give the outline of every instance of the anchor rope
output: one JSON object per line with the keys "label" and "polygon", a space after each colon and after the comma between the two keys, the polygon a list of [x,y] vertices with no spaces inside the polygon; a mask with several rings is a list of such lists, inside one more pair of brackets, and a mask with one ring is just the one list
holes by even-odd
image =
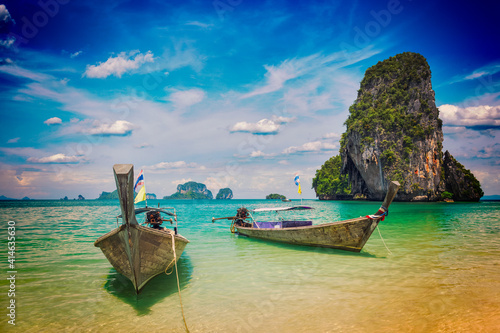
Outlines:
{"label": "anchor rope", "polygon": [[388,251],[391,256],[392,254],[392,253],[386,244],[383,238],[380,230],[379,225],[377,225],[377,229],[379,233],[381,239],[384,245]]}
{"label": "anchor rope", "polygon": [[[189,331],[185,317],[182,300],[181,295],[179,280],[178,273],[176,256],[175,243],[175,238],[174,233],[169,230],[168,231],[172,238],[172,248],[174,256],[173,261],[175,266],[176,278],[177,282],[178,292],[181,308],[182,315],[185,326],[186,332],[190,333],[189,332]],[[173,272],[167,273],[168,269],[172,263],[171,261],[168,266],[167,266],[165,270],[165,274],[169,275]]]}

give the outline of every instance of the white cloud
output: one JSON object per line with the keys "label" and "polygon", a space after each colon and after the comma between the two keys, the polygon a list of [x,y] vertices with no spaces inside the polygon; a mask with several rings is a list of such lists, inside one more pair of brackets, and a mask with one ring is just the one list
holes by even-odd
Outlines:
{"label": "white cloud", "polygon": [[[0,33],[8,33],[9,29],[9,26],[15,23],[5,5],[4,4],[0,4]],[[15,40],[16,39],[12,37],[8,37],[5,41],[0,40],[0,45],[6,47],[10,47]],[[7,42],[7,40],[10,45],[6,45],[1,42]]]}
{"label": "white cloud", "polygon": [[109,136],[113,135],[120,136],[125,136],[130,135],[135,127],[132,123],[124,120],[118,120],[111,124],[101,123],[98,121],[93,122],[94,127],[89,129],[85,130],[86,133],[93,135],[100,135]]}
{"label": "white cloud", "polygon": [[333,144],[329,143],[325,143],[320,141],[315,141],[313,142],[309,142],[304,144],[300,146],[293,146],[289,147],[284,150],[283,150],[282,154],[287,155],[291,154],[304,153],[312,152],[327,151],[331,151],[337,148],[337,146]]}
{"label": "white cloud", "polygon": [[194,181],[190,178],[184,178],[180,179],[171,181],[171,185],[172,184],[176,186],[180,184],[183,184],[187,182]]}
{"label": "white cloud", "polygon": [[202,89],[194,88],[187,90],[181,91],[177,90],[171,93],[167,100],[171,101],[176,107],[180,108],[184,108],[202,102],[205,97],[205,93]]}
{"label": "white cloud", "polygon": [[439,106],[440,113],[440,117],[443,121],[443,125],[474,127],[500,127],[500,106],[491,106],[485,105],[462,108],[454,105],[447,104]]}
{"label": "white cloud", "polygon": [[184,24],[190,26],[196,26],[205,29],[215,26],[213,24],[209,24],[198,21],[190,21]]}
{"label": "white cloud", "polygon": [[28,158],[27,161],[33,163],[52,164],[60,164],[79,163],[85,161],[85,160],[84,156],[78,156],[76,155],[72,156],[68,156],[64,154],[61,153],[49,156],[40,158],[32,157]]}
{"label": "white cloud", "polygon": [[161,162],[148,167],[146,168],[149,170],[155,170],[157,171],[162,170],[183,169],[198,169],[202,170],[206,169],[206,167],[193,162],[191,163],[187,163],[184,161],[176,161],[174,162]]}
{"label": "white cloud", "polygon": [[326,139],[339,139],[341,135],[337,133],[333,132],[331,132],[326,134],[321,138]]}
{"label": "white cloud", "polygon": [[256,123],[250,123],[243,121],[237,123],[230,128],[230,133],[241,132],[250,133],[258,135],[273,135],[277,134],[281,126],[287,123],[291,122],[295,120],[295,118],[291,118],[280,116],[273,116],[271,120],[266,118],[260,120]]}
{"label": "white cloud", "polygon": [[[0,39],[0,47],[9,48],[14,44],[16,40],[14,37],[10,36],[5,39]],[[10,59],[8,58],[4,61],[8,63]]]}
{"label": "white cloud", "polygon": [[271,119],[273,122],[282,125],[291,122],[295,121],[296,119],[295,117],[291,117],[277,116],[273,116]]}
{"label": "white cloud", "polygon": [[493,75],[499,72],[500,72],[500,64],[498,63],[492,63],[494,64],[489,64],[473,71],[471,74],[467,75],[461,79],[456,80],[456,82],[466,80],[470,80],[477,79],[486,75]]}
{"label": "white cloud", "polygon": [[83,51],[79,50],[81,51],[73,52],[75,53],[70,54],[70,58],[75,58],[81,54],[82,54]]}
{"label": "white cloud", "polygon": [[[277,66],[271,65],[264,65],[266,72],[264,81],[257,86],[254,90],[239,97],[243,99],[277,91],[283,88],[288,81],[310,74],[316,74],[320,73],[326,69],[333,70],[348,66],[368,58],[380,52],[367,47],[358,51],[351,53],[349,58],[346,58],[343,51],[336,52],[328,55],[323,55],[318,53],[300,58],[287,59]],[[324,104],[324,101],[318,101],[314,102]],[[323,98],[331,98],[327,95],[324,95]]]}
{"label": "white cloud", "polygon": [[153,54],[150,50],[146,54],[138,53],[135,50],[128,53],[122,52],[115,57],[110,57],[106,62],[95,65],[88,65],[84,75],[90,78],[105,78],[111,75],[114,75],[120,77],[126,72],[138,69],[142,65],[148,62],[154,62]]}
{"label": "white cloud", "polygon": [[249,123],[244,121],[236,123],[230,130],[231,133],[238,132],[243,132],[255,134],[264,134],[262,135],[270,134],[274,135],[277,134],[280,127],[280,124],[268,119],[262,119],[255,123]]}
{"label": "white cloud", "polygon": [[206,187],[212,191],[214,196],[215,197],[220,189],[224,188],[229,187],[232,185],[230,184],[235,184],[236,180],[234,177],[223,177],[219,178],[213,177],[207,177],[202,183],[206,185]]}
{"label": "white cloud", "polygon": [[273,156],[272,154],[268,154],[261,152],[263,151],[257,150],[259,151],[253,151],[250,155],[250,157],[264,157]]}
{"label": "white cloud", "polygon": [[62,124],[62,120],[60,118],[56,117],[51,117],[53,118],[50,118],[44,121],[45,124],[50,125],[58,124]]}
{"label": "white cloud", "polygon": [[15,138],[10,139],[6,142],[9,143],[17,143],[20,139],[20,137],[17,137]]}
{"label": "white cloud", "polygon": [[4,66],[0,66],[0,72],[2,72],[15,76],[29,79],[31,80],[40,82],[41,81],[45,81],[53,78],[52,76],[40,73],[38,73],[19,67],[15,65],[2,65]]}

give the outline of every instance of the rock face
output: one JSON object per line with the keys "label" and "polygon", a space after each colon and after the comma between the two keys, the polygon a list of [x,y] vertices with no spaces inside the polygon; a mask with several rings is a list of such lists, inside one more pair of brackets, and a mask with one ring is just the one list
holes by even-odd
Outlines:
{"label": "rock face", "polygon": [[[422,55],[408,52],[392,57],[369,68],[366,72],[354,104],[349,108],[350,114],[345,123],[347,130],[342,136],[340,153],[342,160],[342,174],[348,174],[351,187],[351,195],[366,198],[370,200],[383,200],[389,180],[397,180],[402,185],[395,200],[404,201],[436,201],[441,199],[441,193],[445,191],[451,174],[447,175],[443,166],[442,141],[443,143],[442,122],[439,118],[439,111],[435,104],[435,96],[431,83],[431,72],[426,60]],[[463,193],[458,200],[477,201],[483,191],[473,191],[463,192],[462,185],[456,182],[450,182],[458,186],[453,193]]]}
{"label": "rock face", "polygon": [[107,192],[103,191],[99,196],[97,200],[104,200],[119,199],[118,192],[116,189],[115,191],[111,192]]}
{"label": "rock face", "polygon": [[222,188],[224,189],[220,189],[216,196],[216,199],[232,199],[233,197],[233,193],[231,189],[229,188]]}
{"label": "rock face", "polygon": [[445,183],[446,191],[452,193],[454,201],[478,201],[484,194],[477,179],[466,169],[457,161],[451,155],[447,150],[444,155],[444,162],[443,164],[446,182]]}
{"label": "rock face", "polygon": [[280,200],[285,200],[287,199],[286,196],[279,194],[273,193],[268,195],[267,194],[266,199],[270,200],[268,199],[277,200],[275,199]]}
{"label": "rock face", "polygon": [[156,194],[152,193],[146,193],[146,199],[152,200],[156,200],[157,198]]}
{"label": "rock face", "polygon": [[166,196],[162,199],[213,199],[212,193],[207,188],[204,184],[191,181],[184,184],[179,184],[177,187],[177,192],[170,196]]}

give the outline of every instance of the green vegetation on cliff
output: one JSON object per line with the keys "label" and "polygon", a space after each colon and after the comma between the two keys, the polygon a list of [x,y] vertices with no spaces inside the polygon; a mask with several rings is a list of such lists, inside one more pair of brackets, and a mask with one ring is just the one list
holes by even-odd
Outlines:
{"label": "green vegetation on cliff", "polygon": [[206,185],[192,181],[177,185],[177,192],[170,196],[166,196],[162,199],[213,199],[212,193],[207,189]]}
{"label": "green vegetation on cliff", "polygon": [[270,194],[266,196],[266,199],[276,199],[280,200],[282,199],[286,199],[286,196],[278,194],[272,193],[274,194]]}
{"label": "green vegetation on cliff", "polygon": [[110,200],[114,199],[118,200],[119,199],[118,195],[118,191],[116,190],[112,192],[106,192],[104,191],[99,195],[98,200]]}
{"label": "green vegetation on cliff", "polygon": [[192,190],[190,190],[184,193],[178,193],[180,192],[175,193],[170,196],[166,196],[162,198],[164,199],[213,199],[202,193],[195,192]]}
{"label": "green vegetation on cliff", "polygon": [[351,188],[346,175],[341,175],[341,168],[342,164],[340,155],[336,155],[325,162],[317,172],[313,179],[312,186],[316,192],[316,196],[322,198],[334,198],[340,195],[349,195]]}
{"label": "green vegetation on cliff", "polygon": [[[361,137],[361,146],[366,146],[375,142],[372,135],[375,130],[381,135],[388,133],[393,133],[403,139],[404,151],[405,153],[401,162],[405,162],[415,148],[412,142],[416,140],[423,140],[435,130],[432,126],[424,126],[422,120],[423,116],[432,117],[432,111],[426,99],[421,93],[419,86],[431,76],[430,68],[423,56],[415,53],[405,52],[378,63],[367,70],[361,84],[357,101],[349,108],[350,114],[345,123],[347,129],[345,136],[352,132],[357,132]],[[395,147],[391,142],[385,141],[380,148],[386,152],[385,161],[391,164],[398,162],[394,153]],[[345,148],[345,140],[341,141],[341,149]],[[439,119],[439,125],[443,124]]]}
{"label": "green vegetation on cliff", "polygon": [[216,199],[222,200],[231,199],[233,198],[233,193],[231,189],[229,188],[224,188],[220,189],[216,196]]}

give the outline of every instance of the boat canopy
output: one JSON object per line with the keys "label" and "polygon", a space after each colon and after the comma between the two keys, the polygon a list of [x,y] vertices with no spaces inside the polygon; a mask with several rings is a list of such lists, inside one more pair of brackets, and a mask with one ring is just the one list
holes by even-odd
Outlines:
{"label": "boat canopy", "polygon": [[[170,216],[174,216],[176,215],[172,212],[168,211],[163,208],[144,207],[140,208],[136,208],[134,211],[135,215],[137,215],[146,212],[153,211],[157,211],[165,214]],[[122,218],[122,216],[121,214],[116,217],[118,218]]]}
{"label": "boat canopy", "polygon": [[313,207],[305,206],[292,206],[290,207],[270,207],[253,209],[252,212],[257,212],[282,211],[301,210],[305,210],[314,209]]}

